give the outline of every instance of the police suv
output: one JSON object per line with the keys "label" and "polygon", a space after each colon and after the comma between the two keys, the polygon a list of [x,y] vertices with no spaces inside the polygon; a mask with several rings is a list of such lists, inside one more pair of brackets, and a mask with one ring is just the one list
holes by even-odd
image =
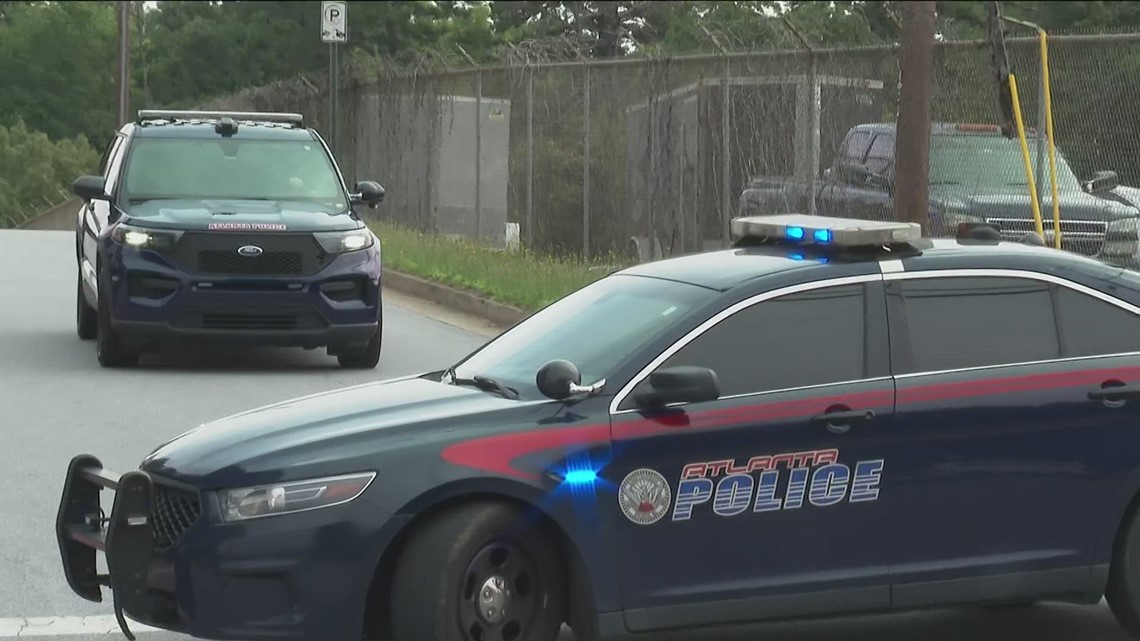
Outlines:
{"label": "police suv", "polygon": [[377,182],[362,181],[349,193],[337,164],[321,137],[296,114],[141,110],[137,121],[123,126],[106,146],[98,175],[79,177],[72,190],[85,201],[76,218],[76,329],[82,340],[96,339],[99,363],[107,367],[134,365],[143,352],[192,341],[235,346],[325,347],[345,367],[374,368],[379,360],[382,336],[380,243],[364,223],[355,207],[381,203],[385,192]]}
{"label": "police suv", "polygon": [[[98,602],[107,586],[125,634],[131,620],[208,639],[552,641],[565,621],[581,640],[635,638],[642,633],[764,620],[972,604],[1013,604],[1052,600],[1096,605],[1104,594],[1123,627],[1140,634],[1140,275],[1079,255],[1001,238],[985,224],[964,223],[955,239],[923,239],[916,225],[787,215],[735,219],[734,248],[633,266],[599,280],[544,308],[447,369],[295,399],[201,425],[163,445],[121,477],[90,455],[75,456],[66,474],[56,529],[66,578],[77,595]],[[106,552],[107,573],[97,570],[96,551]]]}

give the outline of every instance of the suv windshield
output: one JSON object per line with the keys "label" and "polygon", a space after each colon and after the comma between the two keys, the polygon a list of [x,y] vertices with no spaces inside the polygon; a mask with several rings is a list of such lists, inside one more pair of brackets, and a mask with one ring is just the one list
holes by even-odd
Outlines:
{"label": "suv windshield", "polygon": [[[935,135],[931,137],[929,161],[929,179],[932,184],[962,185],[970,189],[1008,192],[1010,187],[1026,185],[1026,175],[1019,141],[997,136]],[[1055,152],[1058,187],[1060,191],[1080,191],[1079,181],[1058,148]],[[1037,170],[1037,141],[1031,139],[1029,144],[1031,162],[1035,172],[1035,181],[1040,179]],[[1045,180],[1045,194],[1048,195],[1048,157],[1046,151],[1044,172]]]}
{"label": "suv windshield", "polygon": [[492,378],[518,390],[524,398],[538,395],[535,378],[542,365],[553,359],[567,359],[580,369],[583,384],[588,385],[610,375],[616,367],[695,309],[707,303],[717,295],[716,291],[680,282],[635,276],[613,275],[590,284],[545,308],[491,342],[456,367],[455,375],[462,379],[479,375]]}
{"label": "suv windshield", "polygon": [[161,138],[141,138],[135,140],[129,153],[122,188],[122,203],[133,203],[157,199],[248,199],[289,201],[342,202],[345,198],[342,187],[333,166],[321,145],[313,140],[260,140]]}

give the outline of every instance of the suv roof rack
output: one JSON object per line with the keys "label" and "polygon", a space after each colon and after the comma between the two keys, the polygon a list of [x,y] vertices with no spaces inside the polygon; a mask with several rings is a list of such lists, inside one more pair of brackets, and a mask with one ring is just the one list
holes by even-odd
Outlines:
{"label": "suv roof rack", "polygon": [[182,110],[148,110],[138,110],[138,123],[145,120],[186,121],[207,121],[220,120],[227,117],[235,121],[290,124],[299,127],[303,126],[303,116],[297,113],[269,112],[202,111]]}
{"label": "suv roof rack", "polygon": [[917,249],[922,240],[921,226],[916,223],[891,221],[878,221],[793,214],[738,217],[731,220],[731,233],[736,245],[753,244],[772,244],[819,249],[855,249],[866,250],[883,249],[890,251],[900,249]]}

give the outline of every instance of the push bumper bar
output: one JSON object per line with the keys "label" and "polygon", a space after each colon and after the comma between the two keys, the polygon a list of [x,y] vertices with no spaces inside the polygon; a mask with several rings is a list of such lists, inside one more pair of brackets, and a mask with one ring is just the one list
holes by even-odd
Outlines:
{"label": "push bumper bar", "polygon": [[[131,641],[135,639],[128,627],[124,611],[136,620],[149,624],[159,618],[163,600],[152,594],[149,578],[152,567],[154,544],[154,531],[151,516],[154,512],[154,481],[145,471],[132,471],[120,476],[104,469],[99,459],[90,455],[78,455],[70,461],[57,515],[56,532],[66,578],[73,592],[90,601],[102,602],[102,586],[111,588],[115,616],[124,635]],[[100,503],[100,493],[105,488],[115,493],[110,515],[106,515]],[[98,551],[106,556],[108,574],[98,574],[96,562]]]}

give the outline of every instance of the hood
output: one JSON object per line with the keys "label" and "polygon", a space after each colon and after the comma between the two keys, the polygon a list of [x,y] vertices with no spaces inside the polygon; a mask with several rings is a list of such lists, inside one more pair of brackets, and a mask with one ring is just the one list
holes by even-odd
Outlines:
{"label": "hood", "polygon": [[455,427],[480,427],[482,416],[503,420],[504,411],[528,413],[535,403],[513,401],[470,387],[456,386],[413,377],[366,384],[289,400],[217,420],[186,432],[156,449],[144,459],[141,469],[205,489],[253,485],[282,480],[283,473],[292,479],[343,473],[354,465],[372,464],[375,457],[407,445],[415,445],[439,438],[454,438]]}
{"label": "hood", "polygon": [[238,231],[338,231],[355,229],[363,226],[356,214],[342,203],[320,203],[296,201],[247,200],[152,200],[129,206],[125,211],[128,223],[148,227],[196,231],[223,229]]}
{"label": "hood", "polygon": [[[944,211],[967,213],[987,219],[1003,218],[1033,220],[1031,200],[1028,194],[1008,191],[999,193],[971,192],[931,188],[931,197]],[[1107,221],[1138,215],[1140,210],[1121,201],[1103,198],[1079,191],[1061,191],[1059,195],[1058,202],[1062,220],[1084,220]],[[1052,197],[1047,184],[1042,194],[1041,215],[1045,218],[1052,218]]]}

